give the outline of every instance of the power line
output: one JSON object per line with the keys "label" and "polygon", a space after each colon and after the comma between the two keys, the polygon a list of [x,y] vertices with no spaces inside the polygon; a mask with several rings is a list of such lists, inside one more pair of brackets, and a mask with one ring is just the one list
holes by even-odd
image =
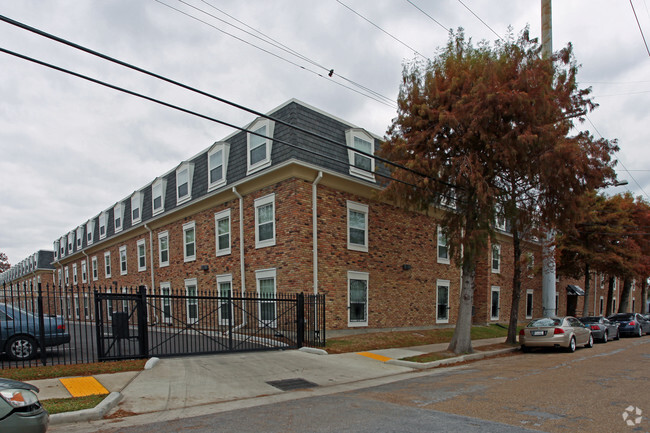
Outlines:
{"label": "power line", "polygon": [[505,42],[505,40],[495,31],[483,20],[466,5],[462,0],[457,0],[482,23],[500,39]]}
{"label": "power line", "polygon": [[630,4],[632,8],[635,19],[640,32],[645,46],[648,54],[650,57],[650,50],[647,43],[641,27],[635,10],[632,0],[630,0]]}
{"label": "power line", "polygon": [[340,0],[335,0],[340,4],[364,20],[390,37],[412,51],[417,55],[427,60],[431,60],[425,56],[420,53],[416,50],[392,34],[382,28],[367,18],[344,3]]}
{"label": "power line", "polygon": [[437,24],[446,31],[450,31],[447,28],[434,18],[423,10],[418,6],[410,0],[406,0],[406,1],[418,10]]}

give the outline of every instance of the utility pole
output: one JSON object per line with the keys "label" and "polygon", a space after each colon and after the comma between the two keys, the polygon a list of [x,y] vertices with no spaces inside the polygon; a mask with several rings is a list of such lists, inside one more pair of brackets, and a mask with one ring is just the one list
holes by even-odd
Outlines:
{"label": "utility pole", "polygon": [[[543,317],[549,317],[557,315],[555,300],[556,288],[556,267],[554,253],[555,255],[555,231],[551,227],[543,241],[542,252],[543,263],[542,276],[542,299]],[[541,0],[542,56],[550,61],[552,54],[552,11],[551,0]]]}

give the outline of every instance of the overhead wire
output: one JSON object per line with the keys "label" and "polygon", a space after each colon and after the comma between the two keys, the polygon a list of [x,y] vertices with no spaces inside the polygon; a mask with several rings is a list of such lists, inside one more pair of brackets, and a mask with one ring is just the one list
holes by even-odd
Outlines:
{"label": "overhead wire", "polygon": [[447,28],[438,21],[410,0],[406,0],[406,1],[418,10],[437,24],[446,31],[447,31],[451,30]]}
{"label": "overhead wire", "polygon": [[504,38],[495,31],[482,19],[471,9],[461,0],[458,0],[459,4],[460,3],[482,23],[500,39],[505,42]]}
{"label": "overhead wire", "polygon": [[647,52],[650,57],[650,48],[649,48],[645,37],[637,16],[632,0],[629,0],[635,19],[640,32]]}

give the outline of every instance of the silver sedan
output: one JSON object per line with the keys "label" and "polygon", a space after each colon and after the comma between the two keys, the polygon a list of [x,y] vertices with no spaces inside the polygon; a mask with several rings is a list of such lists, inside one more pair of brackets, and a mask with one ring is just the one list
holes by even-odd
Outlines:
{"label": "silver sedan", "polygon": [[519,332],[519,340],[521,345],[522,351],[526,352],[533,347],[549,347],[564,348],[573,353],[578,345],[583,345],[588,348],[593,347],[593,337],[591,330],[574,317],[570,316],[558,317],[535,319]]}
{"label": "silver sedan", "polygon": [[590,328],[595,340],[605,343],[611,339],[617,340],[620,338],[619,327],[618,323],[609,321],[608,319],[602,316],[592,316],[588,317],[583,317],[578,320]]}

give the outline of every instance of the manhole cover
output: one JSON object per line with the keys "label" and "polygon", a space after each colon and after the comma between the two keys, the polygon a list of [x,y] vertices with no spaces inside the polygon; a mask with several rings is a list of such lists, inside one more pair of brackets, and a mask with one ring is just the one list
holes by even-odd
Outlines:
{"label": "manhole cover", "polygon": [[300,378],[296,378],[292,379],[288,379],[275,381],[270,381],[266,382],[266,383],[279,389],[283,391],[288,391],[293,390],[311,388],[316,387],[319,385]]}

